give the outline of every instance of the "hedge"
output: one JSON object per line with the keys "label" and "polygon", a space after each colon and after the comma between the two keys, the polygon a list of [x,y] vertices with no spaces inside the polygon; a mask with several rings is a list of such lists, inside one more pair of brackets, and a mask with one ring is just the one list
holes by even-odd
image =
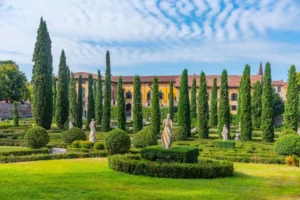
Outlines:
{"label": "hedge", "polygon": [[232,162],[226,161],[221,161],[206,159],[201,159],[199,163],[162,163],[141,159],[141,157],[137,155],[126,154],[124,155],[117,155],[109,156],[108,160],[110,168],[114,170],[136,175],[141,175],[154,177],[173,178],[192,178],[190,179],[199,178],[210,178],[225,177],[232,176],[234,170]]}
{"label": "hedge", "polygon": [[[166,118],[168,113],[169,113],[169,107],[160,107],[161,120],[162,120]],[[148,113],[152,113],[152,107],[143,107],[142,109],[142,113],[143,119],[147,119],[147,117]],[[178,109],[177,107],[174,107],[174,113],[177,113]]]}
{"label": "hedge", "polygon": [[217,141],[213,141],[214,147],[219,148],[235,148],[235,141],[229,140],[224,141],[222,140],[215,140]]}
{"label": "hedge", "polygon": [[284,157],[274,156],[269,157],[253,156],[229,156],[217,155],[213,155],[209,157],[214,159],[221,160],[225,160],[233,162],[250,163],[270,164],[285,164],[285,159]]}
{"label": "hedge", "polygon": [[0,152],[0,156],[7,156],[11,155],[18,156],[30,155],[35,154],[49,154],[49,149],[47,148],[43,148],[41,149],[34,149],[24,150],[14,151],[4,152]]}
{"label": "hedge", "polygon": [[198,148],[186,147],[173,147],[170,149],[163,149],[162,147],[154,146],[156,147],[151,147],[145,148],[141,150],[141,154],[142,158],[146,159],[146,160],[162,162],[170,162],[189,163],[196,163],[198,162],[199,150]]}

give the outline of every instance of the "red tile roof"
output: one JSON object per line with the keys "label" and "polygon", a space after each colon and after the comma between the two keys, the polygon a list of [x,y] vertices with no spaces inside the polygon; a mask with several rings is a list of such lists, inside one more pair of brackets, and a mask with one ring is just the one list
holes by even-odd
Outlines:
{"label": "red tile roof", "polygon": [[283,86],[284,84],[283,80],[274,80],[276,81],[272,81],[272,86]]}

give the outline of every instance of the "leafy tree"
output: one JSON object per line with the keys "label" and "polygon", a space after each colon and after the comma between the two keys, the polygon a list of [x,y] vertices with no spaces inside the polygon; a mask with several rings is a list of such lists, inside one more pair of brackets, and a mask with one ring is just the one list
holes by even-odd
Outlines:
{"label": "leafy tree", "polygon": [[118,121],[118,128],[119,128],[125,131],[126,129],[126,118],[125,101],[123,85],[122,77],[120,76],[118,80],[118,86],[117,103]]}
{"label": "leafy tree", "polygon": [[252,139],[252,130],[251,111],[251,92],[250,73],[250,66],[246,64],[243,75],[241,88],[240,105],[240,111],[241,111],[240,115],[241,129],[241,140],[244,141],[248,141]]}
{"label": "leafy tree", "polygon": [[91,120],[95,118],[95,112],[94,114],[95,109],[95,105],[93,93],[94,93],[93,88],[93,82],[94,84],[93,78],[91,74],[89,74],[88,79],[88,104],[87,123],[87,127],[89,127],[89,125],[91,121]]}
{"label": "leafy tree", "polygon": [[159,89],[158,82],[158,78],[155,76],[153,79],[153,86],[152,90],[153,92],[153,96],[151,101],[152,107],[151,120],[151,124],[156,134],[159,134],[160,132],[160,117],[161,117],[160,113],[159,96],[159,92],[158,94]]}
{"label": "leafy tree", "polygon": [[285,107],[284,103],[282,99],[279,95],[278,92],[277,94],[274,88],[272,88],[273,93],[272,94],[272,106],[273,114],[273,118],[274,120],[276,116],[281,115],[284,113]]}
{"label": "leafy tree", "polygon": [[68,102],[68,77],[67,79],[68,74],[66,64],[66,58],[64,50],[63,49],[61,55],[60,59],[58,77],[57,95],[56,104],[56,119],[57,127],[61,129],[63,129],[64,122],[65,123],[68,119],[68,111],[69,109],[67,101]]}
{"label": "leafy tree", "polygon": [[192,82],[191,93],[191,118],[193,119],[197,117],[197,111],[196,113],[197,108],[196,95],[196,79],[194,78]]}
{"label": "leafy tree", "polygon": [[252,117],[252,126],[257,129],[259,129],[261,125],[261,121],[262,107],[262,87],[260,82],[258,81],[256,81],[253,85],[253,92],[251,105],[252,109],[251,111]]}
{"label": "leafy tree", "polygon": [[108,51],[107,50],[106,57],[106,67],[105,80],[104,97],[103,114],[102,123],[102,127],[105,132],[108,132],[110,129],[111,111],[111,78],[110,59],[110,55]]}
{"label": "leafy tree", "polygon": [[273,90],[272,92],[271,77],[271,67],[269,62],[267,62],[265,67],[265,71],[263,85],[262,105],[262,120],[261,124],[262,134],[262,140],[268,142],[273,142],[274,140],[274,136],[273,117],[272,100],[272,96]]}
{"label": "leafy tree", "polygon": [[57,89],[56,78],[54,75],[53,77],[52,84],[53,82],[52,88],[53,98],[52,96],[53,101],[52,99],[53,105],[53,116],[55,116],[56,106],[55,108],[57,95]]}
{"label": "leafy tree", "polygon": [[217,126],[218,122],[218,107],[217,90],[217,80],[218,79],[214,78],[213,83],[211,97],[210,109],[210,113],[209,122],[210,126]]}
{"label": "leafy tree", "polygon": [[52,121],[53,115],[53,110],[52,87],[52,75],[53,69],[52,64],[51,41],[49,33],[47,29],[46,22],[41,18],[36,42],[32,60],[34,64],[32,72],[33,97],[32,102],[32,111],[36,125],[42,127],[46,129],[50,129]]}
{"label": "leafy tree", "polygon": [[13,103],[13,121],[14,127],[18,127],[19,125],[19,118],[18,109],[18,105],[16,101]]}
{"label": "leafy tree", "polygon": [[136,75],[134,81],[134,89],[133,106],[133,114],[134,128],[134,132],[136,133],[142,129],[143,127],[142,107],[141,90],[141,88],[140,77]]}
{"label": "leafy tree", "polygon": [[228,133],[230,133],[230,111],[228,93],[228,75],[226,70],[223,70],[221,78],[220,95],[220,99],[218,109],[218,131],[220,138],[223,128],[224,124],[226,125],[228,129]]}
{"label": "leafy tree", "polygon": [[78,90],[77,88],[78,93],[77,98],[78,98],[77,103],[77,109],[76,120],[75,124],[78,128],[82,128],[83,123],[82,120],[82,114],[83,110],[82,103],[82,76],[80,75],[78,79]]}
{"label": "leafy tree", "polygon": [[187,69],[184,69],[182,73],[180,84],[180,92],[178,110],[178,125],[183,127],[185,131],[186,136],[190,137],[191,135],[191,128],[190,109],[189,95],[188,84],[188,73]]}
{"label": "leafy tree", "polygon": [[174,117],[174,98],[173,87],[173,83],[171,80],[170,84],[169,88],[170,88],[169,105],[169,109],[170,119],[172,119],[173,121]]}
{"label": "leafy tree", "polygon": [[287,90],[285,106],[284,117],[284,122],[286,127],[293,130],[297,131],[298,125],[298,94],[299,96],[298,90],[296,72],[296,68],[293,64],[290,68],[289,73],[288,82],[288,86]]}
{"label": "leafy tree", "polygon": [[198,96],[198,111],[199,129],[199,137],[202,138],[208,139],[209,135],[209,129],[208,124],[209,118],[208,99],[207,86],[205,73],[203,72],[201,72],[200,79],[200,84]]}
{"label": "leafy tree", "polygon": [[74,77],[74,75],[75,74],[71,73],[71,78],[69,84],[69,94],[68,92],[69,96],[69,118],[74,120],[75,121],[76,121],[77,109],[77,98],[76,89],[76,85]]}
{"label": "leafy tree", "polygon": [[95,104],[96,109],[95,112],[95,117],[97,121],[97,124],[101,124],[102,122],[103,106],[103,102],[102,85],[102,80],[100,70],[98,70],[97,84],[97,88]]}

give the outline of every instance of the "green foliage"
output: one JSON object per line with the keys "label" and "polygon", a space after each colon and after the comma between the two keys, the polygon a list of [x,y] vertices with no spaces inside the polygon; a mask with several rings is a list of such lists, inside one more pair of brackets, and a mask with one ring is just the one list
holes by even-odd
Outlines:
{"label": "green foliage", "polygon": [[89,74],[88,79],[88,103],[87,120],[87,127],[89,127],[89,125],[91,121],[91,120],[95,118],[95,105],[93,93],[93,78],[91,74]]}
{"label": "green foliage", "polygon": [[71,147],[74,148],[80,148],[80,140],[76,140],[72,142]]}
{"label": "green foliage", "polygon": [[281,132],[280,137],[287,135],[297,135],[297,132],[292,129],[285,129]]}
{"label": "green foliage", "polygon": [[74,75],[75,74],[71,73],[71,78],[69,84],[69,94],[68,92],[69,96],[69,118],[74,120],[76,123],[75,119],[76,121],[77,115],[76,117],[77,113],[77,100],[76,85],[74,77]]}
{"label": "green foliage", "polygon": [[[126,130],[126,117],[125,102],[124,93],[122,77],[120,75],[118,82],[118,86],[117,103],[117,116],[118,128],[123,129],[121,130]],[[140,113],[142,112],[141,110]],[[137,109],[139,109],[138,107]],[[137,117],[136,115],[135,117]]]}
{"label": "green foliage", "polygon": [[[170,113],[170,108],[164,107],[160,107],[160,109],[161,119],[165,119],[166,118],[168,113]],[[152,107],[143,107],[142,110],[143,119],[147,119],[148,112],[149,113],[151,113],[152,109]],[[177,111],[177,107],[173,107],[173,113],[176,113]]]}
{"label": "green foliage", "polygon": [[190,137],[191,135],[191,129],[190,110],[189,94],[188,85],[188,73],[187,69],[184,69],[182,73],[180,84],[179,98],[178,113],[178,125],[182,126],[185,130],[187,137]]}
{"label": "green foliage", "polygon": [[153,94],[151,102],[152,106],[151,119],[151,125],[153,126],[155,133],[159,133],[160,132],[160,128],[161,120],[160,122],[161,117],[159,101],[159,95],[158,90],[159,92],[158,80],[156,76],[153,79],[153,87],[152,92]]}
{"label": "green foliage", "polygon": [[72,143],[73,141],[80,140],[86,140],[86,136],[85,132],[82,129],[75,127],[71,128],[70,130],[62,132],[61,136],[64,142],[67,143]]}
{"label": "green foliage", "polygon": [[262,104],[262,115],[261,119],[262,119],[261,125],[262,133],[262,140],[268,142],[273,142],[274,140],[274,136],[273,119],[272,100],[272,95],[273,91],[271,83],[271,67],[269,62],[267,62],[265,67],[265,71],[263,85]]}
{"label": "green foliage", "polygon": [[262,107],[262,87],[260,82],[258,81],[256,81],[253,85],[253,92],[251,104],[252,109],[251,110],[252,120],[252,124],[253,128],[259,129],[261,125],[261,121]]}
{"label": "green foliage", "polygon": [[42,154],[49,154],[49,149],[47,148],[42,148],[40,149],[31,149],[23,150],[19,150],[4,152],[0,152],[0,156],[23,156],[27,155]]}
{"label": "green foliage", "polygon": [[186,140],[187,136],[186,134],[186,130],[182,127],[181,126],[177,126],[173,128],[172,133],[172,139],[175,141],[182,141]]}
{"label": "green foliage", "polygon": [[154,128],[151,126],[147,126],[149,127],[146,127],[141,130],[136,134],[135,135],[132,141],[133,145],[138,148],[143,148],[147,146],[157,145],[158,143],[157,144],[156,132],[154,132]]}
{"label": "green foliage", "polygon": [[210,108],[209,125],[212,126],[217,126],[218,122],[218,105],[217,88],[217,80],[218,79],[214,78],[213,83],[211,97]]}
{"label": "green foliage", "polygon": [[108,51],[106,53],[106,67],[105,80],[104,97],[103,112],[102,123],[102,127],[105,132],[108,132],[110,129],[111,111],[111,78],[110,59],[110,55]]}
{"label": "green foliage", "polygon": [[56,106],[57,91],[56,77],[54,76],[53,75],[52,85],[53,83],[52,87],[52,91],[53,95],[52,98],[53,100],[52,99],[53,105],[53,116],[55,116]]}
{"label": "green foliage", "polygon": [[208,125],[209,117],[208,98],[207,88],[206,79],[204,72],[201,72],[200,79],[200,85],[198,95],[198,112],[199,128],[198,133],[199,131],[199,138],[203,138],[208,139],[209,135],[209,129]]}
{"label": "green foliage", "polygon": [[[140,78],[140,77],[136,75],[134,81],[134,89],[133,106],[133,114],[134,128],[134,132],[136,133],[142,129],[143,127],[142,107],[141,87]],[[125,105],[125,101],[124,99],[124,103]]]}
{"label": "green foliage", "polygon": [[93,143],[89,141],[79,141],[80,148],[85,149],[92,149],[93,147]]}
{"label": "green foliage", "polygon": [[102,85],[102,80],[100,70],[98,70],[97,83],[96,89],[97,88],[95,99],[95,116],[97,123],[97,124],[101,124],[102,123],[103,107],[103,102]]}
{"label": "green foliage", "polygon": [[[173,83],[171,80],[169,88],[170,93],[169,100],[169,109],[170,119],[173,120],[174,118],[174,98],[173,87]],[[163,113],[161,113],[161,114],[163,118]]]}
{"label": "green foliage", "polygon": [[52,63],[51,44],[51,40],[47,28],[46,22],[41,18],[36,42],[32,60],[34,64],[33,63],[32,76],[32,80],[31,80],[33,88],[32,108],[32,112],[36,125],[43,127],[46,129],[50,129],[52,121],[53,115],[52,89],[52,74],[53,70]]}
{"label": "green foliage", "polygon": [[[224,124],[227,126],[229,134],[230,132],[230,109],[229,105],[228,88],[228,83],[227,79],[228,79],[227,71],[225,70],[223,70],[221,78],[220,95],[220,99],[218,109],[218,131],[220,139],[223,128]],[[229,136],[230,138],[230,135]]]}
{"label": "green foliage", "polygon": [[[278,92],[277,94],[274,88],[272,88],[272,105],[273,115],[273,119],[277,116],[283,114],[285,109],[285,105],[282,99],[279,95]],[[284,123],[285,125],[285,122]]]}
{"label": "green foliage", "polygon": [[193,78],[191,90],[191,106],[190,104],[191,110],[191,119],[197,118],[197,111],[196,113],[197,109],[196,94],[196,80],[197,79]]}
{"label": "green foliage", "polygon": [[39,149],[37,148],[45,147],[47,143],[48,145],[49,140],[49,136],[47,132],[44,128],[40,127],[37,126],[32,128],[27,131],[24,137],[24,141],[26,146],[33,149]]}
{"label": "green foliage", "polygon": [[13,121],[14,127],[18,127],[19,125],[19,118],[18,109],[18,105],[16,101],[13,103]]}
{"label": "green foliage", "polygon": [[76,120],[75,125],[79,128],[81,129],[83,124],[82,119],[82,114],[83,110],[82,103],[82,76],[80,75],[78,79],[78,88],[77,90],[78,94],[77,99],[78,97],[77,102],[77,109]]}
{"label": "green foliage", "polygon": [[126,132],[120,129],[115,129],[111,131],[110,131],[105,138],[104,145],[105,143],[105,148],[107,149],[109,154],[121,154],[128,153],[131,145],[131,141],[130,138]]}
{"label": "green foliage", "polygon": [[94,149],[97,150],[104,150],[105,149],[104,142],[105,141],[99,141],[95,143],[94,144]]}
{"label": "green foliage", "polygon": [[222,140],[215,140],[213,143],[215,148],[235,148],[235,141],[229,140],[224,141]]}
{"label": "green foliage", "polygon": [[279,154],[280,155],[296,155],[300,156],[300,137],[297,135],[287,135],[283,137],[281,137],[276,141],[275,146],[275,152]]}

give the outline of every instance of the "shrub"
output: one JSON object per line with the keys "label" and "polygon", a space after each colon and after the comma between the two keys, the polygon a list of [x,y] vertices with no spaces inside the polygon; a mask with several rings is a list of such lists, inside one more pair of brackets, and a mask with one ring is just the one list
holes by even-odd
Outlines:
{"label": "shrub", "polygon": [[79,143],[81,148],[84,149],[92,149],[93,147],[93,143],[89,141],[80,141]]}
{"label": "shrub", "polygon": [[219,148],[235,148],[235,141],[229,140],[224,141],[222,140],[217,140],[212,143],[214,143],[214,147]]}
{"label": "shrub", "polygon": [[80,141],[78,140],[76,140],[72,142],[71,147],[74,148],[80,148]]}
{"label": "shrub", "polygon": [[94,144],[94,149],[97,150],[104,150],[105,149],[104,144],[104,142],[103,141],[99,141],[95,143]]}
{"label": "shrub", "polygon": [[282,137],[286,135],[298,135],[297,132],[292,129],[285,129],[281,132],[280,137]]}
{"label": "shrub", "polygon": [[158,144],[157,141],[156,135],[152,127],[153,126],[149,126],[149,127],[144,128],[137,133],[134,137],[132,142],[135,147],[139,148],[143,148],[147,146],[156,145]]}
{"label": "shrub", "polygon": [[105,143],[104,141],[105,147],[108,151],[109,154],[121,154],[128,153],[130,148],[131,144],[130,138],[126,132],[120,129],[115,129],[111,131],[110,131],[105,138]]}
{"label": "shrub", "polygon": [[49,136],[45,129],[41,127],[34,127],[30,129],[25,133],[24,139],[25,145],[29,147],[29,148],[36,149],[43,147],[45,147],[47,143],[48,145],[49,140]]}
{"label": "shrub", "polygon": [[297,159],[298,158],[294,155],[290,156],[287,156],[285,159],[286,164],[289,166],[297,166],[297,161],[298,163]]}
{"label": "shrub", "polygon": [[198,148],[186,147],[173,147],[170,149],[164,149],[161,147],[149,147],[141,150],[141,154],[142,158],[146,159],[146,160],[162,162],[169,162],[190,163],[196,163],[198,162],[199,150]]}
{"label": "shrub", "polygon": [[187,137],[186,132],[184,128],[180,126],[176,127],[174,127],[173,130],[172,135],[172,139],[175,141],[179,141],[186,140]]}
{"label": "shrub", "polygon": [[38,149],[24,150],[14,151],[4,152],[0,152],[0,156],[11,156],[9,155],[20,156],[28,155],[39,154],[49,154],[49,149],[47,148],[41,148],[43,149]]}
{"label": "shrub", "polygon": [[300,155],[300,137],[297,135],[287,135],[283,137],[282,138],[281,136],[275,144],[275,152],[279,154],[280,155]]}
{"label": "shrub", "polygon": [[76,140],[86,140],[86,136],[85,132],[81,129],[76,127],[74,127],[69,130],[64,132],[62,132],[62,139],[63,139],[65,143],[71,143]]}

